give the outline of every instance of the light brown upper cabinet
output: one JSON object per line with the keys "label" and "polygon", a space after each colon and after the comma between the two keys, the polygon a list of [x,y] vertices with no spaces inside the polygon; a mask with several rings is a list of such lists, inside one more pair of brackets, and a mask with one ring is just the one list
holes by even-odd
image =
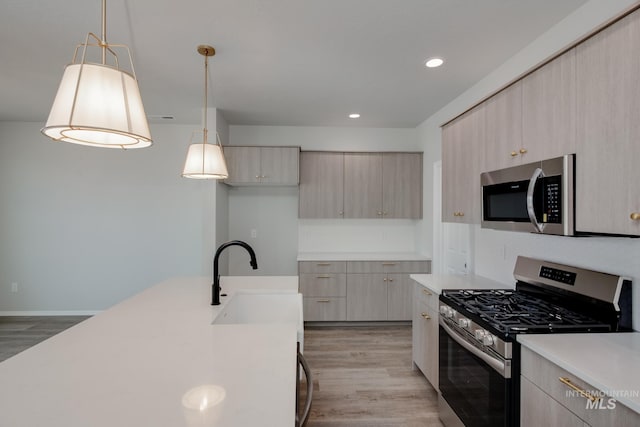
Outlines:
{"label": "light brown upper cabinet", "polygon": [[521,148],[526,152],[517,156],[525,163],[554,158],[576,152],[576,51],[572,49],[529,75],[522,80],[522,143]]}
{"label": "light brown upper cabinet", "polygon": [[278,186],[299,185],[299,147],[268,147],[246,146],[225,146],[224,150],[229,176],[224,182],[230,185],[265,185]]}
{"label": "light brown upper cabinet", "polygon": [[576,227],[577,231],[620,234],[640,235],[640,54],[640,12],[636,11],[592,37],[577,47],[577,130],[576,175]]}
{"label": "light brown upper cabinet", "polygon": [[417,219],[422,218],[423,158],[422,153],[383,153],[382,158],[382,171],[383,175],[382,188],[382,213],[384,218],[398,218]]}
{"label": "light brown upper cabinet", "polygon": [[481,191],[480,176],[480,166],[484,148],[485,121],[483,103],[442,128],[442,222],[480,223],[480,195]]}
{"label": "light brown upper cabinet", "polygon": [[383,181],[382,160],[382,155],[379,153],[344,153],[345,172],[344,187],[345,194],[344,207],[344,218],[383,218],[382,207],[382,185]]}
{"label": "light brown upper cabinet", "polygon": [[299,218],[342,218],[344,214],[344,157],[343,153],[331,152],[320,152],[302,151],[300,155]]}
{"label": "light brown upper cabinet", "polygon": [[320,152],[301,152],[301,172],[299,218],[397,218],[418,219],[422,217],[422,153],[342,153]]}
{"label": "light brown upper cabinet", "polygon": [[485,116],[485,140],[484,161],[481,167],[481,172],[495,170],[526,163],[528,149],[522,145],[522,81],[518,81],[484,102]]}
{"label": "light brown upper cabinet", "polygon": [[345,218],[422,218],[422,155],[418,153],[345,153]]}

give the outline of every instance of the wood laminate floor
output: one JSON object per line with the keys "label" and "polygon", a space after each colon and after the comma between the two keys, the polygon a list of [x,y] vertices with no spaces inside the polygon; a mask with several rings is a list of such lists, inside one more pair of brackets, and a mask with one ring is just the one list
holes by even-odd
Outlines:
{"label": "wood laminate floor", "polygon": [[441,427],[437,407],[437,393],[418,370],[412,369],[411,342],[411,326],[376,326],[372,327],[306,327],[305,332],[304,353],[313,374],[314,395],[311,412],[307,425],[309,427]]}
{"label": "wood laminate floor", "polygon": [[88,318],[88,316],[0,316],[0,362],[5,360],[68,328]]}

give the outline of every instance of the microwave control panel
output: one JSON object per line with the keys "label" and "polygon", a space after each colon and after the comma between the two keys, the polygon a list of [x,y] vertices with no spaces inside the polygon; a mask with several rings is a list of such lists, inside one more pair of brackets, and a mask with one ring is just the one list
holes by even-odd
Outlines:
{"label": "microwave control panel", "polygon": [[556,175],[542,178],[543,192],[544,201],[543,199],[542,222],[545,223],[561,223],[562,219],[562,208],[561,179],[561,175]]}

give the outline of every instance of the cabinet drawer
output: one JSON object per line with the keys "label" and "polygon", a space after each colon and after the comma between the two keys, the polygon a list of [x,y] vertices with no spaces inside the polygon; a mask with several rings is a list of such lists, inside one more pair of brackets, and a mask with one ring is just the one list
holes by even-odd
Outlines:
{"label": "cabinet drawer", "polygon": [[330,296],[335,297],[342,297],[346,296],[346,275],[342,273],[301,273],[299,279],[300,292],[306,297],[326,297]]}
{"label": "cabinet drawer", "polygon": [[415,282],[414,287],[414,299],[420,304],[422,304],[437,312],[439,311],[439,295],[422,285]]}
{"label": "cabinet drawer", "polygon": [[[595,426],[628,427],[640,425],[640,414],[636,413],[615,400],[611,401],[597,389],[581,379],[527,348],[522,347],[521,358],[521,374],[560,404],[591,425]],[[577,391],[560,381],[560,377],[566,379],[574,386],[595,396],[603,396],[602,401],[598,402],[596,406],[590,408],[587,406],[588,398],[584,397]]]}
{"label": "cabinet drawer", "polygon": [[346,297],[329,297],[325,298],[321,297],[304,297],[303,299],[304,321],[342,321],[346,320]]}
{"label": "cabinet drawer", "polygon": [[347,272],[350,273],[430,273],[430,261],[349,261],[347,264]]}
{"label": "cabinet drawer", "polygon": [[299,273],[346,273],[346,261],[300,261],[298,264]]}

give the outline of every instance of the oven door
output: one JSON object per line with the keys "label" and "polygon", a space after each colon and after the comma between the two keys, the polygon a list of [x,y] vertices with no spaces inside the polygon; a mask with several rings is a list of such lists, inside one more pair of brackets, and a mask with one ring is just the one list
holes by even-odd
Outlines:
{"label": "oven door", "polygon": [[467,427],[487,427],[514,426],[518,425],[514,388],[514,382],[511,377],[511,361],[502,359],[496,355],[489,355],[470,342],[441,320],[439,328],[439,385],[441,396],[446,402],[462,424]]}

